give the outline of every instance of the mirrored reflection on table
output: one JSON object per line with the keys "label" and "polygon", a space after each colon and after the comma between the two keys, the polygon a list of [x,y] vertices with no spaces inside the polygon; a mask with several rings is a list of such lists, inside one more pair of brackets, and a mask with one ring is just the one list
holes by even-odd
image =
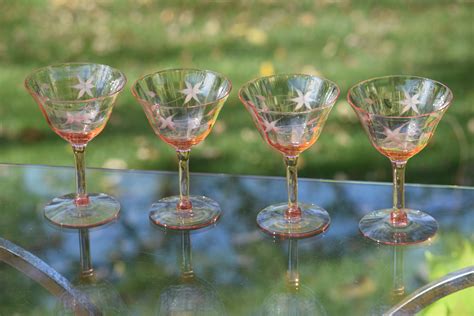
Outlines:
{"label": "mirrored reflection on table", "polygon": [[[285,281],[288,241],[273,242],[255,226],[255,216],[260,209],[276,201],[286,201],[285,178],[192,174],[192,193],[212,196],[222,207],[223,215],[217,227],[204,232],[196,232],[191,235],[193,247],[193,270],[197,276],[211,284],[229,315],[252,315],[261,310],[266,299],[277,290],[276,276]],[[333,227],[324,234],[324,242],[311,238],[298,241],[298,259],[301,284],[311,290],[329,315],[367,315],[379,305],[391,306],[393,249],[388,246],[380,246],[363,237],[358,230],[358,221],[365,213],[391,203],[392,193],[390,184],[335,182],[300,179],[299,184],[300,198],[311,203],[317,203],[330,212]],[[94,271],[99,281],[105,279],[117,290],[132,315],[151,315],[158,312],[160,295],[171,286],[182,284],[181,269],[176,262],[181,256],[181,235],[158,231],[149,221],[148,208],[158,197],[176,194],[177,178],[175,173],[89,169],[88,173],[90,190],[105,191],[117,197],[123,207],[120,219],[112,225],[89,231]],[[40,258],[69,280],[77,280],[79,262],[78,231],[60,230],[47,223],[42,214],[44,204],[73,184],[74,172],[72,168],[0,165],[0,236],[21,246]],[[410,208],[430,210],[431,215],[439,221],[440,228],[436,236],[428,243],[411,246],[404,251],[404,286],[407,295],[426,284],[452,271],[472,264],[472,228],[474,224],[474,189],[408,185],[406,192]],[[0,313],[30,315],[53,314],[57,299],[6,265],[0,264]],[[463,292],[451,296],[455,299]]]}
{"label": "mirrored reflection on table", "polygon": [[191,235],[189,229],[175,233],[180,234],[181,240],[180,262],[181,272],[179,280],[172,281],[173,284],[164,289],[159,296],[159,300],[156,312],[157,315],[180,315],[211,316],[226,315],[225,310],[223,305],[217,295],[215,290],[209,282],[197,276],[194,271],[192,261],[192,256]]}
{"label": "mirrored reflection on table", "polygon": [[259,314],[263,316],[281,316],[286,315],[290,316],[307,315],[313,315],[315,316],[326,315],[326,311],[317,298],[315,293],[308,287],[305,286],[300,275],[298,265],[298,239],[288,239],[288,264],[283,288],[279,287],[275,283],[275,289],[270,291],[271,293],[264,301],[261,311]]}
{"label": "mirrored reflection on table", "polygon": [[[78,229],[80,256],[80,270],[78,278],[75,282],[75,288],[93,304],[96,309],[95,315],[127,315],[128,311],[118,292],[111,283],[104,279],[98,278],[92,264],[92,260],[90,250],[89,228]],[[77,298],[68,296],[62,296],[58,301],[55,308],[55,315],[79,315],[79,309],[81,303]]]}

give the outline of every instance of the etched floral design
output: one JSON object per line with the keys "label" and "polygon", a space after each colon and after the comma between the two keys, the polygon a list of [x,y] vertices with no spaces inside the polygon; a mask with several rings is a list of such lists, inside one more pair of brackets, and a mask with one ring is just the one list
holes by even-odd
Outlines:
{"label": "etched floral design", "polygon": [[80,99],[85,94],[86,94],[91,97],[93,97],[93,95],[91,89],[95,87],[95,85],[91,82],[95,79],[92,77],[84,81],[80,76],[77,76],[79,83],[73,86],[72,87],[78,90],[79,90],[79,92],[77,98],[78,99]]}
{"label": "etched floral design", "polygon": [[264,125],[265,130],[264,131],[265,133],[272,132],[270,131],[278,132],[279,128],[276,125],[276,124],[279,120],[272,121],[270,122],[264,119],[262,119],[262,121]]}
{"label": "etched floral design", "polygon": [[65,124],[70,125],[78,125],[80,126],[98,122],[97,118],[99,114],[99,110],[97,108],[90,106],[88,106],[81,111],[75,112],[67,112],[66,115],[66,119]]}
{"label": "etched floral design", "polygon": [[196,102],[200,103],[200,102],[198,98],[198,94],[201,94],[202,92],[200,89],[202,82],[197,82],[194,86],[190,83],[186,81],[185,82],[186,88],[179,91],[186,96],[185,99],[184,104],[188,103],[193,98]]}
{"label": "etched floral design", "polygon": [[404,106],[403,110],[402,108],[401,114],[403,114],[411,109],[416,113],[418,114],[420,113],[418,107],[418,105],[422,103],[419,99],[421,93],[417,93],[412,96],[405,90],[403,91],[404,95],[404,99],[400,101],[400,104]]}
{"label": "etched floral design", "polygon": [[386,147],[401,148],[399,147],[404,148],[407,146],[407,142],[409,141],[410,136],[407,130],[403,131],[402,130],[406,128],[408,124],[409,123],[405,123],[401,125],[394,129],[390,129],[389,127],[383,126],[383,129],[382,134],[384,138],[381,142],[382,146]]}
{"label": "etched floral design", "polygon": [[296,103],[295,111],[296,110],[298,110],[304,106],[305,107],[309,110],[311,110],[311,102],[314,102],[314,99],[310,96],[315,93],[311,90],[309,90],[305,93],[304,93],[298,89],[295,89],[298,95],[298,96],[294,98],[290,98],[290,100]]}
{"label": "etched floral design", "polygon": [[88,112],[79,112],[77,113],[66,113],[66,120],[65,124],[76,125],[81,124],[79,125],[85,124],[89,124],[93,121],[95,116],[92,113]]}
{"label": "etched floral design", "polygon": [[175,124],[173,121],[174,114],[170,116],[165,118],[161,116],[158,117],[160,125],[159,128],[162,129],[168,128],[172,130],[176,129],[175,128]]}

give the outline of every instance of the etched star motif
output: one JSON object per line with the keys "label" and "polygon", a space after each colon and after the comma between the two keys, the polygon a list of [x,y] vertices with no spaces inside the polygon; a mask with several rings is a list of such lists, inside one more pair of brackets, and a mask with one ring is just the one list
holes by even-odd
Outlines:
{"label": "etched star motif", "polygon": [[276,123],[280,120],[271,121],[273,122],[268,122],[267,120],[263,119],[262,119],[264,126],[265,129],[264,132],[267,133],[271,131],[278,132],[278,127],[276,127]]}
{"label": "etched star motif", "polygon": [[174,116],[175,115],[173,115],[166,118],[165,118],[161,116],[158,117],[160,124],[161,124],[159,128],[162,129],[168,128],[172,130],[176,129],[175,128],[175,125],[173,121],[172,120]]}
{"label": "etched star motif", "polygon": [[386,137],[382,140],[384,146],[397,147],[405,145],[405,144],[407,140],[407,133],[401,132],[401,129],[405,127],[406,123],[398,127],[393,130],[387,127],[383,126],[385,130],[381,133]]}
{"label": "etched star motif", "polygon": [[86,92],[88,96],[93,97],[93,95],[91,89],[95,87],[92,83],[93,79],[93,77],[92,77],[85,81],[82,80],[80,76],[76,76],[79,81],[79,83],[73,86],[72,87],[79,90],[79,92],[77,98],[78,99],[80,99]]}
{"label": "etched star motif", "polygon": [[296,105],[295,110],[298,110],[304,106],[309,110],[311,110],[311,106],[310,102],[314,101],[315,100],[309,96],[314,93],[312,92],[314,91],[307,91],[304,95],[303,92],[297,89],[296,90],[298,97],[293,98],[289,99],[297,104]]}
{"label": "etched star motif", "polygon": [[185,82],[186,88],[179,91],[183,94],[186,95],[185,99],[184,104],[188,103],[191,99],[193,99],[199,103],[200,102],[197,96],[198,94],[202,93],[200,89],[200,87],[202,84],[202,82],[200,82],[192,86],[192,84],[186,81]]}
{"label": "etched star motif", "polygon": [[421,104],[421,102],[418,98],[420,97],[420,93],[418,93],[412,96],[406,91],[404,90],[405,99],[400,101],[400,104],[404,106],[402,110],[402,114],[412,109],[415,113],[419,114],[419,110],[417,106],[417,105]]}

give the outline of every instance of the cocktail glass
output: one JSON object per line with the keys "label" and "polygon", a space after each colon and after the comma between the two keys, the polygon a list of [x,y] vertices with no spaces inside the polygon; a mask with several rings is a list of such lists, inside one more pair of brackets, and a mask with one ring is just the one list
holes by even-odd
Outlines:
{"label": "cocktail glass", "polygon": [[126,76],[118,70],[106,65],[87,63],[64,63],[45,67],[32,72],[25,80],[25,87],[38,104],[49,126],[61,137],[71,144],[74,152],[76,165],[76,180],[77,188],[76,193],[70,194],[55,198],[44,207],[44,214],[46,218],[56,225],[73,228],[81,228],[98,226],[117,218],[121,206],[115,198],[103,193],[86,193],[85,164],[84,155],[87,144],[103,130],[111,114],[116,99],[126,82]]}
{"label": "cocktail glass", "polygon": [[189,196],[189,157],[192,146],[200,143],[208,136],[216,120],[221,109],[231,90],[231,82],[221,74],[207,70],[189,69],[172,69],[149,74],[137,80],[132,88],[132,93],[142,106],[152,128],[157,135],[176,150],[179,161],[179,196],[166,197],[153,204],[149,216],[152,222],[165,228],[187,230],[201,228],[215,223],[221,214],[221,209],[217,202],[205,196]]}
{"label": "cocktail glass", "polygon": [[259,78],[244,85],[239,92],[239,97],[251,115],[261,135],[268,144],[284,155],[287,170],[288,202],[271,205],[260,211],[257,217],[257,222],[261,229],[270,234],[284,238],[302,238],[318,234],[325,231],[329,227],[330,218],[327,212],[322,208],[313,204],[299,203],[297,197],[297,161],[300,154],[314,144],[318,138],[329,114],[339,94],[339,88],[332,82],[326,79],[310,75],[288,74]]}
{"label": "cocktail glass", "polygon": [[435,234],[439,226],[433,217],[422,211],[406,208],[404,195],[405,169],[408,159],[418,153],[426,146],[433,135],[439,122],[451,103],[453,95],[449,88],[439,82],[425,78],[410,76],[388,76],[364,81],[357,84],[348,91],[347,100],[357,114],[373,146],[391,161],[393,170],[393,207],[375,211],[363,217],[359,224],[360,230],[364,236],[381,243],[388,244],[410,244],[417,243],[427,240]]}

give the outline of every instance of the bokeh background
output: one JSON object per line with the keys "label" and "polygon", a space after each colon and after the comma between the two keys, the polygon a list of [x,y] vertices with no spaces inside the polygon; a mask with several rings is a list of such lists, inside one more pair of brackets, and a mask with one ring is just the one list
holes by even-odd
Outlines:
{"label": "bokeh background", "polygon": [[233,82],[234,88],[211,135],[192,151],[191,171],[206,172],[269,175],[285,175],[281,155],[268,147],[258,134],[248,114],[237,98],[238,88],[245,82],[258,76],[287,72],[310,73],[324,76],[339,84],[342,91],[319,141],[301,156],[300,173],[301,177],[380,181],[391,181],[389,160],[373,149],[345,98],[348,88],[358,81],[372,77],[391,74],[410,74],[427,77],[446,83],[453,91],[456,99],[440,124],[429,146],[409,161],[407,172],[407,182],[474,185],[474,93],[472,77],[474,70],[474,6],[468,1],[305,1],[202,1],[48,0],[14,1],[0,0],[0,162],[60,165],[72,165],[73,157],[69,146],[49,129],[37,106],[23,87],[23,79],[31,70],[48,64],[72,61],[88,61],[108,64],[124,71],[130,81],[119,98],[108,126],[88,147],[87,166],[94,167],[176,170],[176,159],[173,150],[154,136],[142,110],[132,97],[129,89],[134,80],[141,75],[164,68],[187,67],[206,68],[226,74]]}

